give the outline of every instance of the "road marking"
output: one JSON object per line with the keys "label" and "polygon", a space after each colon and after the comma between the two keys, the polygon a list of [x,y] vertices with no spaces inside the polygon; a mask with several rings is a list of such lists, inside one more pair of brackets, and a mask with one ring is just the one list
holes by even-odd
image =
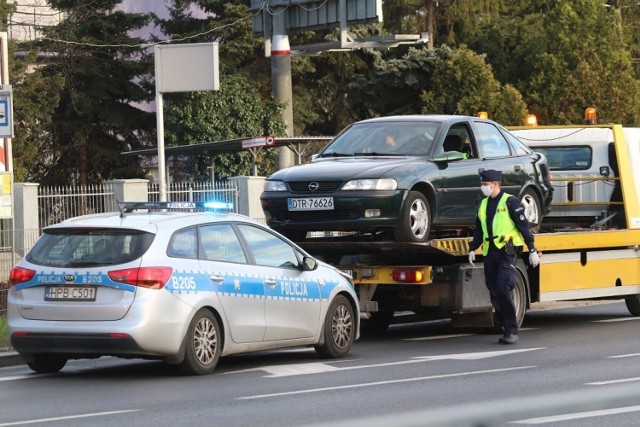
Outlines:
{"label": "road marking", "polygon": [[634,377],[630,378],[626,378],[617,380],[613,380],[596,382],[585,383],[585,385],[603,385],[616,384],[630,382],[640,381],[640,377]]}
{"label": "road marking", "polygon": [[326,387],[293,391],[258,395],[240,397],[234,398],[237,400],[243,400],[260,399],[264,398],[304,394],[340,390],[352,389],[370,387],[383,385],[396,384],[437,379],[460,377],[510,371],[523,370],[536,368],[538,366],[522,366],[518,367],[466,372],[412,378],[364,383],[340,386]]}
{"label": "road marking", "polygon": [[[451,334],[447,335],[431,336],[411,338],[403,338],[399,341],[418,341],[435,340],[461,337],[481,335],[476,333],[466,333],[464,334]],[[519,331],[526,331],[540,329],[538,328],[520,328]]]}
{"label": "road marking", "polygon": [[321,362],[317,362],[297,364],[278,365],[262,366],[245,370],[228,372],[225,374],[255,371],[263,371],[267,373],[264,377],[270,378],[313,374],[329,372],[385,367],[441,360],[477,360],[543,349],[547,347],[536,348],[496,351],[486,352],[464,353],[427,356],[421,356],[399,361],[374,364],[352,366],[338,367]]}
{"label": "road marking", "polygon": [[611,415],[616,414],[640,411],[640,406],[632,406],[628,407],[624,407],[605,410],[599,410],[552,416],[534,418],[512,422],[512,424],[538,424],[551,423],[570,420],[594,417]]}
{"label": "road marking", "polygon": [[141,411],[141,409],[132,409],[128,410],[124,410],[104,412],[92,413],[75,415],[58,417],[46,418],[30,420],[18,421],[6,423],[0,423],[0,427],[13,426],[32,424],[39,423],[58,421],[69,420],[92,417],[110,415],[114,415],[126,413],[135,412]]}
{"label": "road marking", "polygon": [[[265,377],[277,377],[284,376],[301,375],[318,373],[335,371],[341,369],[323,362],[311,362],[309,363],[300,363],[262,366],[254,368],[244,369],[220,373],[219,375],[235,374],[259,371],[264,371],[268,373]],[[332,361],[331,364],[337,364],[358,361],[362,359],[342,359]]]}
{"label": "road marking", "polygon": [[632,354],[627,354],[621,355],[609,356],[606,358],[613,358],[611,359],[619,358],[636,357],[640,356],[640,353],[634,353]]}
{"label": "road marking", "polygon": [[478,335],[476,334],[449,334],[451,335],[432,336],[424,337],[410,338],[400,339],[400,341],[417,341],[434,340],[443,339],[454,338]]}
{"label": "road marking", "polygon": [[21,375],[4,377],[0,378],[0,382],[4,381],[8,381],[26,379],[40,377],[49,376],[47,375],[38,375],[36,376],[32,374],[24,374],[26,375]]}
{"label": "road marking", "polygon": [[541,347],[539,348],[534,348],[510,350],[496,351],[484,352],[466,353],[450,354],[431,356],[420,356],[415,359],[421,359],[426,361],[441,360],[476,360],[512,354],[525,352],[545,349],[547,347]]}
{"label": "road marking", "polygon": [[599,320],[590,321],[593,323],[607,323],[618,322],[633,321],[640,320],[640,317],[625,317],[623,318],[616,318]]}

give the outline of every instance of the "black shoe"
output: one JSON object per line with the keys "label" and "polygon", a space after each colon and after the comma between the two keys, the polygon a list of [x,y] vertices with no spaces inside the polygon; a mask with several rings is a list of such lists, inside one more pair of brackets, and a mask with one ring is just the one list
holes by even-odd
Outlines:
{"label": "black shoe", "polygon": [[499,343],[504,344],[513,344],[517,343],[518,339],[518,335],[510,334],[505,334],[504,336],[499,338]]}

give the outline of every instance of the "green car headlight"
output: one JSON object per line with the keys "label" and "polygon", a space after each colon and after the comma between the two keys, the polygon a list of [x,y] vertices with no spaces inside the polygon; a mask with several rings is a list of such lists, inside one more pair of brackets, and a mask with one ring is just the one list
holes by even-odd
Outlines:
{"label": "green car headlight", "polygon": [[286,185],[281,181],[270,181],[266,180],[264,186],[264,191],[268,191],[277,192],[287,191]]}
{"label": "green car headlight", "polygon": [[346,183],[342,188],[342,190],[397,190],[397,180],[390,178],[383,178],[381,179],[363,179],[353,180]]}

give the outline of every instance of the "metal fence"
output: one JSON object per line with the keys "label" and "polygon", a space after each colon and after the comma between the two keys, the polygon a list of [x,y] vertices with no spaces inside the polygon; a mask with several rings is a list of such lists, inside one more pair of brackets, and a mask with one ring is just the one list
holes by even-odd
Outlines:
{"label": "metal fence", "polygon": [[42,229],[49,225],[54,224],[71,217],[88,214],[114,211],[118,210],[112,187],[109,183],[84,186],[53,186],[49,187],[39,186],[38,191],[39,224]]}
{"label": "metal fence", "polygon": [[[26,253],[37,240],[43,228],[72,217],[86,214],[119,211],[111,183],[104,183],[88,186],[68,186],[38,187],[38,207],[39,229],[29,230],[15,230],[12,221],[8,220],[0,222],[0,317],[6,316],[6,301],[8,290],[8,281],[10,270]],[[226,211],[238,213],[238,190],[235,182],[173,183],[168,186],[167,197],[168,201],[211,201],[220,202],[227,206]],[[159,190],[158,185],[148,184],[148,201],[159,201]],[[22,239],[15,239],[16,232],[21,235]],[[19,248],[15,246],[18,241],[23,242]]]}

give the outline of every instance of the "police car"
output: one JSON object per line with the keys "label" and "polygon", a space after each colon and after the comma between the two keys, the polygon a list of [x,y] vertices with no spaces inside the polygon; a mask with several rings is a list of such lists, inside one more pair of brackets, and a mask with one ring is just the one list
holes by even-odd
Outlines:
{"label": "police car", "polygon": [[121,212],[81,216],[45,228],[42,236],[21,262],[11,270],[8,303],[8,324],[12,347],[21,354],[32,370],[44,373],[57,372],[71,359],[100,357],[106,355],[130,358],[160,359],[177,366],[186,374],[207,374],[212,372],[221,356],[270,349],[313,345],[320,356],[335,358],[346,355],[359,335],[359,305],[350,277],[337,269],[310,256],[297,246],[270,229],[242,215],[199,212],[203,205],[196,203],[149,202],[145,203],[121,203]]}

